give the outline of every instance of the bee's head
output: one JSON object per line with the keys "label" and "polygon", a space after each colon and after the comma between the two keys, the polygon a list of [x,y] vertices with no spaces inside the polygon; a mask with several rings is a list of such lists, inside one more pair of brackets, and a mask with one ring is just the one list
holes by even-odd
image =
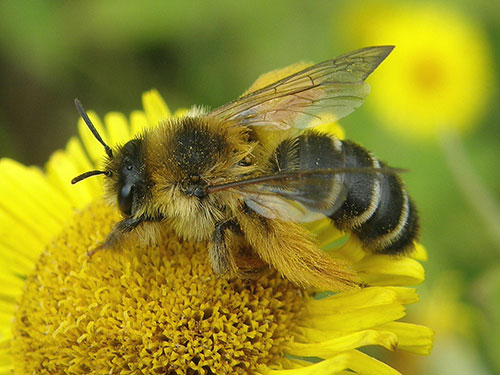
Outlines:
{"label": "bee's head", "polygon": [[112,171],[113,175],[111,176],[110,193],[116,195],[117,205],[124,216],[133,216],[141,207],[148,188],[143,142],[142,138],[137,138],[129,141],[119,149],[115,158],[109,160],[106,169]]}
{"label": "bee's head", "polygon": [[133,216],[142,204],[147,186],[146,177],[146,172],[143,148],[143,140],[139,138],[130,140],[115,152],[105,143],[86,113],[77,99],[74,100],[78,111],[88,127],[97,140],[103,145],[107,156],[106,165],[105,170],[94,170],[86,172],[74,178],[71,182],[74,184],[89,177],[102,174],[109,178],[108,182],[110,187],[109,192],[116,197],[117,205],[124,216]]}

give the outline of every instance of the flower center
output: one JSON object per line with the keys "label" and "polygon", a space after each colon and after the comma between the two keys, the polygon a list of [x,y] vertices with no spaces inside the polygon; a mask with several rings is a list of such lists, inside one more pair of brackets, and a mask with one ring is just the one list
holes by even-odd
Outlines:
{"label": "flower center", "polygon": [[415,62],[414,67],[414,80],[418,87],[427,92],[433,92],[441,86],[443,82],[444,78],[444,72],[442,66],[436,61],[432,59],[427,59],[423,58]]}
{"label": "flower center", "polygon": [[273,273],[264,274],[257,280],[226,280],[215,275],[208,262],[206,244],[182,241],[166,229],[161,235],[157,245],[136,245],[126,250],[102,250],[90,258],[85,253],[105,238],[118,218],[114,210],[97,201],[75,217],[74,221],[50,244],[40,258],[32,275],[28,278],[15,315],[11,350],[16,366],[15,373],[84,374],[88,373],[111,374],[125,373],[178,374],[246,374],[281,357],[283,344],[291,339],[291,332],[306,300],[302,291]]}

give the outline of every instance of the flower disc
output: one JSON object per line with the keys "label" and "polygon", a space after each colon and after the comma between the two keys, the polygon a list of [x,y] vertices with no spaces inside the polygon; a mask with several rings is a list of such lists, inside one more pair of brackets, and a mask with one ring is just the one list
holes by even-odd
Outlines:
{"label": "flower disc", "polygon": [[100,243],[118,218],[112,209],[101,203],[94,203],[75,218],[49,246],[38,261],[35,271],[28,279],[19,302],[13,329],[12,352],[17,373],[56,374],[127,374],[144,373],[179,374],[234,374],[247,373],[282,356],[282,343],[290,341],[294,322],[307,299],[302,291],[273,273],[266,274],[258,280],[226,280],[215,275],[209,263],[205,244],[182,241],[169,231],[161,233],[161,240],[155,245],[136,245],[123,251],[102,250],[89,258],[86,252]]}

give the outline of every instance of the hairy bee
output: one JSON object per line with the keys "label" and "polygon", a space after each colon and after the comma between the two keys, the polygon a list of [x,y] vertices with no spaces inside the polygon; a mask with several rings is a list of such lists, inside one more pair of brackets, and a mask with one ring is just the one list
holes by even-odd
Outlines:
{"label": "hairy bee", "polygon": [[368,94],[369,87],[365,80],[392,50],[394,46],[380,46],[361,49],[307,68],[247,94],[210,112],[194,111],[181,118],[166,120],[156,127],[113,149],[104,142],[79,103],[75,100],[79,112],[98,141],[104,146],[107,157],[104,169],[87,172],[75,178],[73,184],[92,175],[105,174],[107,191],[123,215],[100,248],[115,247],[138,227],[171,225],[181,237],[189,240],[209,242],[209,258],[215,273],[228,276],[249,277],[270,265],[291,281],[300,285],[339,290],[358,285],[356,274],[345,264],[325,255],[316,245],[312,236],[300,223],[326,216],[339,228],[359,237],[367,251],[388,254],[404,254],[411,251],[418,229],[417,213],[395,169],[390,168],[358,144],[313,129],[314,120],[328,113],[335,120],[347,115],[360,106]]}

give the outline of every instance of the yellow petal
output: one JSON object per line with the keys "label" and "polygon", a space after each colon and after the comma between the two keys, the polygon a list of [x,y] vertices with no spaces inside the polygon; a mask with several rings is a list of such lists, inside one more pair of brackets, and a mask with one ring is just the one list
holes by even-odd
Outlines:
{"label": "yellow petal", "polygon": [[171,116],[170,111],[167,105],[163,99],[159,94],[157,90],[151,90],[145,93],[144,93],[142,98],[143,106],[146,115],[149,123],[152,126],[156,126],[160,122]]}
{"label": "yellow petal", "polygon": [[345,139],[345,132],[343,128],[336,122],[330,122],[322,124],[315,126],[315,130],[317,130],[321,132],[325,132],[333,135],[342,140]]}
{"label": "yellow petal", "polygon": [[[94,167],[86,155],[82,145],[80,141],[76,137],[72,137],[69,141],[66,148],[66,154],[71,162],[75,165],[76,169],[78,170],[78,174],[94,169]],[[101,197],[103,194],[103,186],[102,181],[98,178],[90,178],[86,179],[84,183],[79,183],[78,186],[82,185],[88,193],[91,197]],[[66,184],[66,181],[63,182]]]}
{"label": "yellow petal", "polygon": [[126,118],[123,114],[115,112],[106,114],[104,120],[109,137],[110,144],[114,146],[121,145],[127,142],[130,138],[129,127]]}
{"label": "yellow petal", "polygon": [[397,286],[414,285],[421,283],[425,278],[425,271],[421,264],[415,260],[407,257],[398,257],[379,255],[368,255],[355,265],[355,268],[362,280],[371,285],[393,285]]}
{"label": "yellow petal", "polygon": [[255,82],[250,86],[250,88],[243,93],[242,96],[262,88],[288,76],[298,72],[312,65],[312,63],[306,62],[300,62],[298,63],[292,64],[283,68],[277,69],[263,74],[259,76]]}
{"label": "yellow petal", "polygon": [[432,348],[434,332],[427,327],[419,325],[401,322],[389,322],[377,327],[377,329],[386,330],[392,332],[397,335],[399,343],[398,348],[404,350],[419,354],[426,355],[430,354]]}
{"label": "yellow petal", "polygon": [[271,370],[263,373],[270,375],[335,375],[345,370],[349,369],[360,375],[400,375],[400,373],[387,365],[367,355],[355,350],[354,350],[339,354],[331,358],[311,365],[289,370]]}
{"label": "yellow petal", "polygon": [[[336,337],[324,341],[303,343],[295,342],[289,344],[286,348],[286,352],[292,355],[306,357],[313,357],[328,358],[342,351],[346,351],[360,347],[371,345],[379,345],[394,351],[398,344],[398,336],[394,333],[389,331],[365,330],[355,332],[341,335],[338,332]],[[307,342],[311,339],[310,337],[302,336]]]}
{"label": "yellow petal", "polygon": [[[13,313],[3,312],[0,311],[0,340],[7,339],[11,337],[11,325],[13,317]],[[1,353],[0,351],[0,355],[1,357]]]}
{"label": "yellow petal", "polygon": [[62,193],[69,199],[73,207],[81,208],[87,205],[94,198],[88,184],[80,183],[73,185],[71,184],[71,180],[80,173],[78,168],[68,155],[64,152],[59,150],[53,154],[46,165],[47,176],[54,186],[57,186]]}
{"label": "yellow petal", "polygon": [[402,287],[394,287],[386,286],[385,289],[390,290],[394,292],[398,295],[398,299],[397,300],[402,304],[406,305],[418,302],[419,298],[417,292],[414,288]]}
{"label": "yellow petal", "polygon": [[1,269],[8,273],[22,275],[26,276],[31,272],[34,267],[35,261],[31,258],[35,258],[43,249],[41,246],[33,249],[29,249],[33,256],[28,256],[21,253],[15,249],[10,248],[0,243],[0,265]]}
{"label": "yellow petal", "polygon": [[[8,301],[0,298],[0,341],[11,336],[11,325],[13,318],[15,310],[15,305],[14,301]],[[0,357],[1,355],[1,348],[0,350]]]}
{"label": "yellow petal", "polygon": [[321,299],[312,299],[306,304],[306,308],[309,314],[316,315],[326,315],[338,312],[348,312],[369,307],[391,304],[398,301],[398,294],[394,291],[388,288],[380,287],[369,287],[364,289],[341,293]]}
{"label": "yellow petal", "polygon": [[149,128],[149,123],[145,113],[142,111],[133,111],[130,116],[131,137],[132,136],[136,136],[143,133],[145,129]]}
{"label": "yellow petal", "polygon": [[[2,238],[2,245],[5,249],[9,249],[16,252],[20,256],[25,257],[34,262],[45,245],[44,240],[37,231],[32,229],[24,224],[21,220],[2,210],[0,210],[0,238]],[[1,254],[7,254],[6,250],[4,250]]]}
{"label": "yellow petal", "polygon": [[45,211],[48,220],[57,225],[66,220],[71,213],[71,207],[58,190],[53,188],[41,171],[35,167],[26,167],[10,159],[2,159],[0,162],[0,178],[2,182],[0,185],[0,192],[1,196],[9,199],[2,199],[2,202],[9,200],[17,201],[18,199],[24,202],[28,200]]}
{"label": "yellow petal", "polygon": [[411,255],[411,257],[417,260],[423,261],[427,261],[428,259],[428,255],[426,250],[424,246],[423,245],[419,243],[415,243],[415,250]]}
{"label": "yellow petal", "polygon": [[[302,224],[308,229],[316,234],[317,234],[318,238],[324,233],[322,232],[328,232],[331,227],[332,227],[330,219],[324,218],[323,219],[306,223]],[[318,242],[322,243],[322,240]]]}
{"label": "yellow petal", "polygon": [[12,303],[12,301],[8,301],[4,299],[0,299],[0,313],[8,313],[12,317],[15,310],[15,303]]}
{"label": "yellow petal", "polygon": [[[30,231],[34,232],[41,237],[41,241],[47,241],[53,234],[59,231],[61,223],[51,212],[51,208],[39,203],[39,199],[31,198],[38,192],[34,191],[24,194],[19,194],[20,188],[17,183],[4,183],[4,180],[0,185],[0,193],[2,197],[9,197],[0,201],[0,210],[5,212],[4,218],[7,220],[9,215],[16,221],[18,226],[24,226]],[[4,170],[15,163],[9,160],[5,159],[1,163],[0,170]],[[31,181],[36,183],[40,181],[35,178],[24,181],[28,186]],[[0,232],[11,231],[10,227],[0,228]],[[26,172],[25,176],[30,177],[34,175]],[[42,188],[44,185],[37,185]],[[49,196],[48,199],[54,198]]]}
{"label": "yellow petal", "polygon": [[402,318],[405,314],[405,307],[398,303],[381,305],[348,311],[337,312],[326,315],[320,315],[316,316],[308,315],[304,316],[301,322],[301,326],[305,326],[318,329],[326,329],[344,331],[352,331],[366,329],[385,323]]}
{"label": "yellow petal", "polygon": [[179,108],[174,112],[173,117],[182,117],[187,114],[189,110],[185,108]]}
{"label": "yellow petal", "polygon": [[334,227],[330,219],[325,218],[325,219],[318,220],[310,223],[304,224],[305,227],[313,233],[315,234],[316,240],[320,245],[322,249],[327,250],[333,247],[339,247],[340,245],[336,246],[336,242],[345,237],[345,234]]}
{"label": "yellow petal", "polygon": [[345,258],[352,263],[356,263],[361,261],[368,254],[362,249],[362,245],[360,240],[354,236],[350,236],[348,240],[345,244],[334,252]]}
{"label": "yellow petal", "polygon": [[[90,157],[91,161],[95,167],[100,168],[102,167],[102,163],[105,153],[103,146],[99,143],[87,126],[84,121],[81,117],[78,122],[78,130],[80,137],[87,152]],[[100,119],[94,112],[90,111],[87,113],[91,121],[102,138],[107,145],[112,146],[108,140],[108,135],[104,128]]]}
{"label": "yellow petal", "polygon": [[12,375],[13,371],[12,366],[12,361],[11,356],[9,351],[10,347],[10,341],[7,339],[0,338],[0,375]]}
{"label": "yellow petal", "polygon": [[22,289],[24,284],[24,280],[19,277],[14,275],[7,272],[2,271],[0,274],[0,284],[2,287],[0,293],[0,299],[8,300],[14,302]]}

